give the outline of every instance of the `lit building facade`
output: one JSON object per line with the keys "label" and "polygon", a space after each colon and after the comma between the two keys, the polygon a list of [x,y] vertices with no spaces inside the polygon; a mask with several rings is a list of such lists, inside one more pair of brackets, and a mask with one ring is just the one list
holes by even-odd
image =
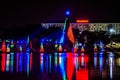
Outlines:
{"label": "lit building facade", "polygon": [[[120,34],[120,23],[70,23],[73,29],[74,28],[79,29],[80,32],[87,30],[90,31],[106,31],[111,34]],[[62,28],[64,24],[65,23],[41,23],[42,27],[49,28],[50,27],[54,27],[52,26],[57,27],[61,27]]]}

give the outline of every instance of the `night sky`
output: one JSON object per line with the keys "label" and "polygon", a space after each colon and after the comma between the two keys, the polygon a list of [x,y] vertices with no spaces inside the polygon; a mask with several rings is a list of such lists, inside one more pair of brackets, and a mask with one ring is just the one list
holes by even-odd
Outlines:
{"label": "night sky", "polygon": [[94,0],[96,1],[90,0],[89,1],[83,0],[47,0],[49,1],[44,0],[34,1],[36,0],[29,1],[31,0],[26,1],[16,0],[16,2],[12,1],[5,1],[0,3],[0,13],[1,11],[0,16],[0,27],[3,28],[13,28],[17,27],[21,28],[26,25],[29,24],[39,24],[42,22],[59,22],[64,21],[65,17],[65,12],[66,10],[70,10],[71,12],[71,17],[70,15],[71,22],[75,22],[76,19],[89,19],[91,23],[92,22],[119,22],[120,20],[120,10],[119,6],[120,6],[119,2],[116,1],[118,0]]}

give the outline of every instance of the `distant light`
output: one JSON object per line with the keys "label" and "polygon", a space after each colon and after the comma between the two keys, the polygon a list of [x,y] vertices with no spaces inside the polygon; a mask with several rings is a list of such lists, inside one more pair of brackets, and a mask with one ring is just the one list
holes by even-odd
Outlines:
{"label": "distant light", "polygon": [[44,42],[44,39],[40,40],[43,42]]}
{"label": "distant light", "polygon": [[19,41],[16,42],[19,43]]}
{"label": "distant light", "polygon": [[114,29],[110,29],[111,34],[113,31],[114,33]]}
{"label": "distant light", "polygon": [[51,42],[52,40],[53,39],[48,40]]}
{"label": "distant light", "polygon": [[22,39],[21,41],[21,45],[23,43]]}
{"label": "distant light", "polygon": [[76,20],[77,23],[88,23],[90,21],[88,20],[84,20],[86,19],[82,20]]}
{"label": "distant light", "polygon": [[70,11],[66,11],[66,15],[69,16],[70,15]]}

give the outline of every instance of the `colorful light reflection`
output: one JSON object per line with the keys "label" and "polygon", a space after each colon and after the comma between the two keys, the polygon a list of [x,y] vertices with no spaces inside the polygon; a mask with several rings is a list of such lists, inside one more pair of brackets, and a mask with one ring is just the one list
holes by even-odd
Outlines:
{"label": "colorful light reflection", "polygon": [[97,57],[95,53],[94,55],[94,68],[98,67],[97,66]]}
{"label": "colorful light reflection", "polygon": [[[88,71],[87,64],[89,60],[89,57],[86,55],[82,55],[78,57],[78,63],[80,63],[82,65],[80,66],[79,67],[76,71],[76,80],[88,80]],[[84,66],[84,67],[83,68],[83,66]]]}
{"label": "colorful light reflection", "polygon": [[18,57],[19,60],[18,65],[18,69],[21,73],[23,69],[23,64],[22,66],[23,62],[23,53],[19,53],[19,59]]}
{"label": "colorful light reflection", "polygon": [[29,76],[30,66],[29,67],[30,63],[30,56],[29,52],[28,52],[24,54],[24,71],[27,72],[27,76]]}
{"label": "colorful light reflection", "polygon": [[68,80],[72,80],[73,74],[75,67],[73,54],[71,53],[67,53],[67,78]]}
{"label": "colorful light reflection", "polygon": [[6,53],[2,53],[1,56],[2,60],[1,58],[1,71],[4,72],[5,70],[6,57]]}
{"label": "colorful light reflection", "polygon": [[16,53],[16,72],[18,72],[19,60],[19,53]]}
{"label": "colorful light reflection", "polygon": [[10,54],[7,54],[6,63],[6,71],[8,72],[9,71],[10,61]]}
{"label": "colorful light reflection", "polygon": [[[57,66],[58,66],[58,58],[57,55],[58,53],[54,53],[54,64],[55,64],[55,68],[54,69],[55,69],[55,73],[57,71]],[[61,61],[61,58],[59,58],[59,61]],[[60,63],[60,62],[59,63]]]}
{"label": "colorful light reflection", "polygon": [[43,72],[44,66],[44,54],[42,53],[40,53],[40,71]]}
{"label": "colorful light reflection", "polygon": [[30,55],[30,72],[32,68],[32,52]]}
{"label": "colorful light reflection", "polygon": [[76,80],[88,80],[88,69],[81,69],[77,71],[76,72]]}
{"label": "colorful light reflection", "polygon": [[102,71],[103,63],[103,56],[99,56],[99,67],[100,71]]}
{"label": "colorful light reflection", "polygon": [[[113,71],[114,61],[114,57],[113,56],[109,56],[109,61],[110,73],[110,79],[114,78],[113,77]],[[113,53],[112,52],[112,54],[113,54]]]}
{"label": "colorful light reflection", "polygon": [[13,69],[14,65],[14,53],[12,51],[10,54],[10,71],[12,74],[14,67]]}
{"label": "colorful light reflection", "polygon": [[65,67],[65,61],[64,57],[65,59],[64,53],[59,53],[59,63],[60,71],[62,75],[63,80],[66,80],[66,76]]}
{"label": "colorful light reflection", "polygon": [[50,53],[49,55],[49,72],[51,72],[51,61],[52,57]]}

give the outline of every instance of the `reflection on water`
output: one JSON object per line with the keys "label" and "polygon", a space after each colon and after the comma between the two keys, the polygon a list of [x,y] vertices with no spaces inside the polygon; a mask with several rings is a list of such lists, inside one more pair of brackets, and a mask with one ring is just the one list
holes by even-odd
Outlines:
{"label": "reflection on water", "polygon": [[[58,52],[52,53],[48,53],[50,54],[44,53],[31,53],[27,52],[23,53],[24,52],[20,52],[14,53],[16,52],[12,52],[8,53],[1,53],[0,56],[0,75],[6,76],[9,76],[10,79],[14,80],[18,80],[21,76],[21,80],[22,79],[34,80],[34,78],[38,80],[110,80],[108,79],[114,80],[118,80],[120,79],[119,75],[120,77],[119,71],[120,73],[120,57],[115,55],[115,53],[110,52],[106,53],[102,52],[97,53],[96,51],[93,55],[88,55],[88,53],[78,53],[80,54],[74,53],[70,53],[72,52],[66,53],[56,53]],[[35,71],[36,69],[38,72],[38,73]],[[40,55],[39,56],[39,57],[36,56]],[[11,76],[8,75],[13,75]]]}
{"label": "reflection on water", "polygon": [[78,61],[78,65],[79,63],[78,69],[76,71],[76,80],[88,80],[88,67],[87,66],[89,58],[86,54],[85,56],[83,52],[81,55],[82,56],[77,56],[79,60]]}
{"label": "reflection on water", "polygon": [[52,66],[51,61],[52,57],[50,53],[49,55],[49,74],[51,71],[51,64]]}
{"label": "reflection on water", "polygon": [[10,54],[7,54],[6,61],[6,71],[9,71],[10,59]]}
{"label": "reflection on water", "polygon": [[114,64],[113,57],[109,57],[109,61],[110,73],[110,77],[112,80],[113,74],[113,66]]}
{"label": "reflection on water", "polygon": [[10,54],[10,72],[12,73],[13,72],[14,64],[14,53],[12,51]]}
{"label": "reflection on water", "polygon": [[22,62],[23,58],[23,53],[20,53],[18,59],[18,71],[22,72],[23,64],[23,60]]}
{"label": "reflection on water", "polygon": [[102,53],[99,57],[99,66],[101,72],[103,68],[102,69],[103,65],[103,56]]}
{"label": "reflection on water", "polygon": [[66,76],[65,65],[65,53],[58,53],[59,55],[59,62],[60,72],[62,76],[62,79],[65,80],[66,80]]}
{"label": "reflection on water", "polygon": [[6,55],[7,54],[3,53],[1,55],[2,60],[1,58],[1,71],[5,72],[3,71],[5,71],[6,61]]}
{"label": "reflection on water", "polygon": [[40,71],[43,72],[44,68],[44,54],[42,52],[40,55]]}
{"label": "reflection on water", "polygon": [[94,68],[98,67],[97,66],[98,58],[97,57],[97,53],[94,53]]}
{"label": "reflection on water", "polygon": [[55,66],[54,67],[56,73],[57,69],[58,63],[58,58],[60,62],[60,59],[56,56],[59,56],[57,54],[59,53],[54,53],[54,62]]}

